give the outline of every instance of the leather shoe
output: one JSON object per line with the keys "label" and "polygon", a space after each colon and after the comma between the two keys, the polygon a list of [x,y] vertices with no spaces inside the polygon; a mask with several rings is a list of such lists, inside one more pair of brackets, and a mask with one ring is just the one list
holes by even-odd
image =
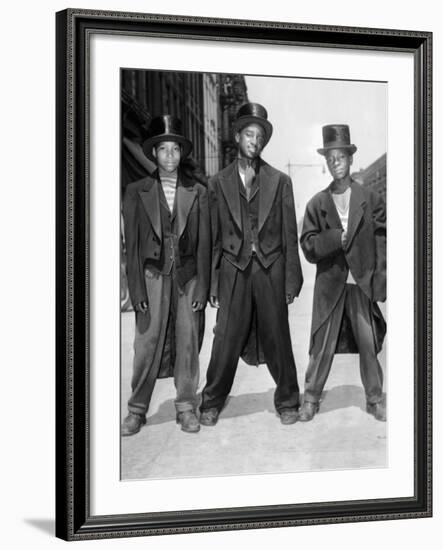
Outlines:
{"label": "leather shoe", "polygon": [[384,403],[380,402],[376,403],[367,403],[366,407],[366,411],[370,414],[374,416],[375,419],[379,421],[386,422],[386,407]]}
{"label": "leather shoe", "polygon": [[181,425],[181,430],[185,432],[192,433],[197,433],[200,429],[200,424],[194,411],[190,410],[186,410],[188,411],[178,412],[176,418],[176,422]]}
{"label": "leather shoe", "polygon": [[287,409],[283,409],[279,412],[280,416],[280,420],[282,424],[287,425],[294,424],[298,419],[298,413],[296,409],[292,409],[288,408]]}
{"label": "leather shoe", "polygon": [[213,408],[206,409],[202,411],[201,410],[200,423],[201,424],[205,426],[213,426],[217,423],[219,415],[219,411],[217,408],[213,407]]}
{"label": "leather shoe", "polygon": [[298,419],[303,422],[307,422],[312,420],[315,415],[319,410],[319,404],[313,402],[305,401],[300,409],[298,416]]}
{"label": "leather shoe", "polygon": [[135,434],[139,432],[142,426],[146,424],[146,416],[135,413],[129,412],[128,416],[124,420],[121,429],[121,436],[130,436]]}

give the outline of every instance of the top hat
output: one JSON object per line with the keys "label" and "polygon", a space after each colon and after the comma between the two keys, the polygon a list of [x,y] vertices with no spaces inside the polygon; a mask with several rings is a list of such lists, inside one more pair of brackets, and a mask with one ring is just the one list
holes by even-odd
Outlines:
{"label": "top hat", "polygon": [[149,137],[143,142],[143,150],[146,156],[151,160],[155,161],[155,158],[152,154],[153,147],[158,143],[166,141],[171,141],[179,143],[182,147],[182,159],[186,158],[192,150],[192,145],[191,141],[184,137],[182,133],[182,124],[180,119],[171,115],[161,115],[153,119],[149,128]]}
{"label": "top hat", "polygon": [[350,155],[354,154],[358,148],[355,145],[350,143],[350,135],[349,126],[344,124],[332,124],[323,126],[322,130],[323,138],[323,148],[317,149],[318,153],[325,155],[330,150],[339,148],[347,150]]}
{"label": "top hat", "polygon": [[258,124],[263,127],[265,134],[265,141],[264,145],[266,145],[272,136],[273,128],[272,124],[267,119],[268,116],[267,111],[263,106],[257,103],[247,103],[240,107],[237,113],[236,118],[233,124],[233,130],[234,134],[241,131],[245,127],[253,123]]}

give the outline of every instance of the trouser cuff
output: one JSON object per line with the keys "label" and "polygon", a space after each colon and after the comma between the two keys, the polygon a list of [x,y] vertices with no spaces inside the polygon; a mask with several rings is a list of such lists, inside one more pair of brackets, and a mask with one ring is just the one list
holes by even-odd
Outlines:
{"label": "trouser cuff", "polygon": [[303,398],[303,402],[309,402],[315,404],[319,404],[321,395],[319,396],[314,395],[305,391]]}
{"label": "trouser cuff", "polygon": [[368,404],[375,405],[373,404],[381,403],[383,400],[383,396],[381,395],[378,395],[374,396],[366,396],[366,400]]}
{"label": "trouser cuff", "polygon": [[191,411],[195,411],[197,407],[195,403],[187,402],[182,402],[178,403],[175,403],[176,412],[178,413],[182,412]]}
{"label": "trouser cuff", "polygon": [[136,414],[140,416],[146,416],[147,410],[146,408],[137,407],[131,406],[128,407],[128,412],[134,414]]}

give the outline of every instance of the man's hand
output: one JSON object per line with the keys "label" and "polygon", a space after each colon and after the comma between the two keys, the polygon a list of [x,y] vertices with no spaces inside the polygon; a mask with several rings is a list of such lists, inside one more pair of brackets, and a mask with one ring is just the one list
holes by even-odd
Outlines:
{"label": "man's hand", "polygon": [[341,239],[342,249],[345,249],[347,245],[348,241],[347,240],[347,232],[343,231],[341,235]]}
{"label": "man's hand", "polygon": [[219,308],[220,306],[218,298],[215,296],[210,296],[210,303],[211,307],[215,308]]}
{"label": "man's hand", "polygon": [[135,307],[135,311],[143,313],[143,314],[147,313],[148,309],[148,303],[145,301],[138,303]]}
{"label": "man's hand", "polygon": [[192,304],[192,311],[195,312],[200,311],[204,308],[204,304],[200,302],[196,301],[195,300]]}
{"label": "man's hand", "polygon": [[288,305],[292,304],[295,298],[296,297],[291,294],[286,294],[286,304]]}

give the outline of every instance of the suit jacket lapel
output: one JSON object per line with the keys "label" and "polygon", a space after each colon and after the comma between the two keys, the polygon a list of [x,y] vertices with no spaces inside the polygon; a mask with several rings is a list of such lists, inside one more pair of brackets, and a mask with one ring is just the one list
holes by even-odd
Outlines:
{"label": "suit jacket lapel", "polygon": [[220,186],[234,220],[239,229],[242,230],[241,212],[240,205],[240,192],[238,179],[240,179],[237,168],[237,163],[235,160],[230,166],[226,173],[222,176],[220,176]]}
{"label": "suit jacket lapel", "polygon": [[364,195],[361,189],[359,184],[353,181],[351,184],[351,193],[350,202],[348,223],[347,238],[347,244],[346,248],[349,248],[357,230],[359,226],[364,213],[364,207],[366,203]]}
{"label": "suit jacket lapel", "polygon": [[160,208],[159,190],[158,188],[157,181],[149,178],[144,189],[138,192],[145,210],[150,220],[153,229],[159,239],[161,239],[162,235],[161,227]]}
{"label": "suit jacket lapel", "polygon": [[271,168],[267,165],[262,164],[257,174],[256,179],[257,186],[260,190],[259,201],[258,230],[259,232],[264,224],[270,212],[273,203],[279,182],[279,173]]}
{"label": "suit jacket lapel", "polygon": [[176,212],[177,216],[177,236],[179,240],[186,226],[189,213],[196,198],[197,193],[195,189],[187,189],[180,185],[178,185],[176,190],[175,207]]}

